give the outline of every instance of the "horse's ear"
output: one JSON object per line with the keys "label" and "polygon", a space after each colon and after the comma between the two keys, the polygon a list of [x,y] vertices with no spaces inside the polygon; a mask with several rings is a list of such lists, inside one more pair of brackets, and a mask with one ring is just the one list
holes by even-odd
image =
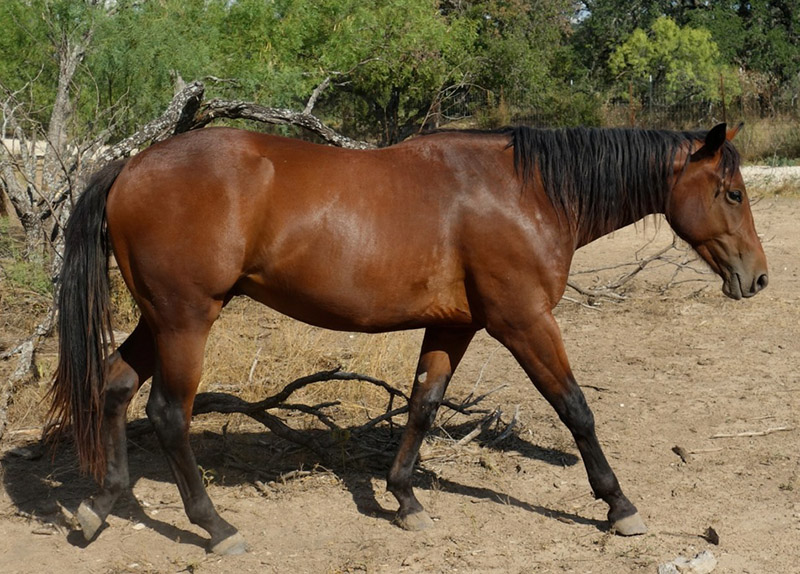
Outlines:
{"label": "horse's ear", "polygon": [[725,122],[717,125],[707,133],[702,147],[692,154],[691,161],[697,161],[714,156],[724,144],[727,138],[727,127]]}
{"label": "horse's ear", "polygon": [[741,121],[733,128],[727,130],[726,135],[726,139],[729,141],[733,140],[733,139],[738,133],[742,128],[745,122]]}

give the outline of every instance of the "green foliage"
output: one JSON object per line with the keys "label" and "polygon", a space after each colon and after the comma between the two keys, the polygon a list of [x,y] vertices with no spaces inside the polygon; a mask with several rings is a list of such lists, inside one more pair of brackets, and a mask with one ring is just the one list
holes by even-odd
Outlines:
{"label": "green foliage", "polygon": [[52,295],[53,289],[52,282],[46,269],[42,264],[20,260],[12,260],[14,261],[2,264],[6,280],[11,285],[17,288],[35,293],[35,294],[48,297]]}
{"label": "green foliage", "polygon": [[587,0],[582,17],[577,24],[572,44],[586,68],[598,81],[609,82],[613,79],[609,68],[611,55],[636,29],[647,30],[662,16],[670,17],[680,28],[707,29],[718,48],[721,61],[731,66],[776,77],[781,83],[792,80],[800,71],[800,0],[755,0],[748,2],[676,2],[672,0]]}
{"label": "green foliage", "polygon": [[432,0],[272,0],[160,0],[156,2],[117,0],[112,6],[87,0],[8,0],[0,5],[0,12],[11,33],[0,36],[0,46],[11,56],[0,63],[0,82],[15,89],[32,77],[39,123],[45,126],[58,77],[58,50],[65,40],[87,40],[85,58],[72,84],[77,114],[73,134],[109,129],[120,139],[157,115],[171,99],[178,79],[222,78],[224,82],[209,82],[209,95],[256,101],[268,105],[303,109],[316,87],[322,86],[313,112],[351,136],[375,139],[384,144],[398,141],[417,131],[435,113],[471,90],[541,106],[571,98],[563,88],[569,79],[571,58],[565,40],[570,32],[571,0],[550,0],[533,4],[520,0],[466,0],[455,3]]}
{"label": "green foliage", "polygon": [[386,144],[405,138],[451,108],[473,113],[481,107],[497,107],[481,113],[485,125],[522,121],[550,125],[602,122],[601,111],[609,95],[627,97],[629,82],[642,102],[652,85],[667,93],[667,103],[690,100],[718,101],[721,76],[729,104],[740,92],[739,67],[748,86],[757,86],[758,106],[795,101],[800,70],[800,0],[758,0],[748,3],[592,0],[578,4],[570,0],[315,0],[117,0],[111,3],[91,0],[4,0],[0,5],[0,83],[25,105],[24,118],[46,129],[58,79],[58,54],[67,42],[85,42],[85,57],[73,80],[71,93],[75,106],[72,136],[111,130],[113,140],[123,137],[162,112],[181,80],[206,79],[208,95],[254,101],[267,105],[303,109],[316,88],[321,87],[313,112],[347,135]]}
{"label": "green foliage", "polygon": [[16,247],[10,232],[10,225],[7,217],[0,216],[0,259],[11,258],[15,252]]}
{"label": "green foliage", "polygon": [[584,2],[585,8],[581,18],[576,24],[571,43],[578,60],[582,64],[594,83],[601,87],[610,80],[608,68],[608,60],[617,47],[637,29],[647,29],[657,17],[663,13],[657,0],[588,0]]}
{"label": "green foliage", "polygon": [[782,82],[790,80],[800,74],[800,0],[754,0],[741,3],[711,2],[702,9],[676,9],[676,18],[679,22],[705,28],[711,31],[726,61],[744,68],[774,76]]}
{"label": "green foliage", "polygon": [[519,0],[484,0],[466,4],[459,17],[471,22],[477,31],[473,53],[478,62],[492,62],[489,66],[480,65],[475,68],[479,84],[498,93],[502,88],[506,96],[514,99],[543,93],[553,81],[550,76],[555,71],[551,67],[559,51],[568,28],[570,3],[562,1],[532,3]]}
{"label": "green foliage", "polygon": [[717,101],[721,100],[720,87],[720,76],[726,77],[726,97],[730,98],[740,91],[735,73],[722,63],[719,50],[709,31],[688,27],[679,27],[671,18],[661,17],[655,21],[647,32],[637,28],[610,56],[609,69],[615,76],[617,88],[620,94],[627,94],[629,83],[633,83],[638,93],[646,93],[651,82],[665,92],[669,104],[694,97],[707,101]]}
{"label": "green foliage", "polygon": [[[275,28],[281,33],[272,35],[262,56],[268,65],[273,83],[266,99],[301,108],[315,87],[329,77],[332,84],[322,95],[318,105],[330,115],[342,117],[351,132],[377,135],[385,144],[408,136],[408,130],[425,116],[439,91],[450,82],[453,71],[467,58],[471,37],[470,27],[459,21],[448,21],[436,8],[436,3],[429,0],[406,0],[402,2],[331,0],[310,3],[299,0],[285,0],[277,7]],[[377,121],[381,131],[376,134],[374,128]]]}
{"label": "green foliage", "polygon": [[171,99],[179,76],[189,81],[223,73],[225,60],[219,49],[224,3],[220,1],[190,0],[162,0],[158,2],[141,2],[133,0],[119,0],[113,16],[106,18],[96,26],[94,42],[86,61],[86,72],[92,80],[83,83],[96,89],[83,92],[82,112],[87,119],[96,114],[96,108],[113,111],[108,120],[114,122],[119,136],[130,134],[138,126],[159,115]]}
{"label": "green foliage", "polygon": [[47,31],[40,25],[36,9],[42,2],[32,2],[30,7],[20,2],[0,2],[0,80],[0,86],[12,92],[22,92],[21,98],[30,104],[32,114],[40,119],[44,119],[48,116],[47,109],[52,103],[56,92],[52,88],[57,77],[57,73],[47,35]]}

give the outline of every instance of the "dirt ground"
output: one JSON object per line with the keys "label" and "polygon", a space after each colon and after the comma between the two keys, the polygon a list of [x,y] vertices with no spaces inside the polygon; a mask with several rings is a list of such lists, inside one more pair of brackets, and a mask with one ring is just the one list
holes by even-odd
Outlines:
{"label": "dirt ground", "polygon": [[[770,266],[770,287],[753,299],[736,302],[723,297],[719,278],[696,272],[700,265],[683,266],[683,252],[672,252],[669,261],[655,261],[624,286],[625,301],[595,298],[593,304],[570,288],[557,313],[574,371],[594,411],[601,443],[626,492],[650,527],[646,535],[626,539],[607,532],[605,504],[594,500],[571,437],[507,352],[483,333],[475,340],[451,384],[449,396],[457,398],[507,385],[484,400],[486,408],[502,408],[503,425],[462,446],[455,444],[477,421],[445,412],[433,437],[425,444],[415,482],[419,497],[436,521],[432,530],[408,533],[390,524],[396,501],[385,491],[385,476],[396,439],[385,429],[348,441],[323,464],[313,454],[292,448],[253,423],[219,416],[201,417],[195,422],[193,440],[212,498],[223,515],[238,527],[251,546],[247,555],[222,558],[205,553],[206,534],[187,521],[175,486],[152,435],[131,440],[133,497],[119,502],[105,529],[88,546],[70,524],[70,515],[93,488],[91,481],[78,475],[71,450],[65,448],[54,459],[38,450],[36,430],[12,421],[2,447],[2,488],[0,492],[0,571],[12,573],[71,572],[109,573],[176,572],[380,573],[495,572],[655,573],[659,564],[709,549],[719,561],[714,573],[800,573],[800,373],[800,229],[800,198],[764,197],[753,209]],[[651,222],[599,240],[578,253],[573,271],[602,268],[646,257],[673,241],[669,228]],[[584,287],[598,287],[632,269],[628,267],[574,274],[574,280]],[[519,408],[514,435],[491,444]],[[710,527],[718,534],[718,545],[702,537]],[[226,421],[235,430],[221,434]]]}

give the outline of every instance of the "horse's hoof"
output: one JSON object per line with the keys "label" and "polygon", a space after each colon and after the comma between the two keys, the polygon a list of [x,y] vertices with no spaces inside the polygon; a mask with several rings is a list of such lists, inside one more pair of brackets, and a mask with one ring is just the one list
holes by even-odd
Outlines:
{"label": "horse's hoof", "polygon": [[637,512],[631,515],[618,520],[613,523],[611,528],[612,532],[622,536],[632,536],[645,534],[647,531],[647,527]]}
{"label": "horse's hoof", "polygon": [[405,530],[412,531],[421,531],[432,527],[434,523],[426,511],[422,510],[401,517],[400,513],[395,516],[394,523]]}
{"label": "horse's hoof", "polygon": [[85,500],[80,505],[75,515],[77,519],[84,537],[87,542],[92,540],[102,525],[104,521],[91,507]]}
{"label": "horse's hoof", "polygon": [[247,545],[245,539],[240,533],[237,532],[211,547],[210,550],[214,554],[227,556],[232,555],[239,555],[247,552]]}

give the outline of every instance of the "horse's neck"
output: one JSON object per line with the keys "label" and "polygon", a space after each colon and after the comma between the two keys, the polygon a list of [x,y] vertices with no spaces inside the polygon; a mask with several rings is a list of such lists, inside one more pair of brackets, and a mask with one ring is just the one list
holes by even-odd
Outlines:
{"label": "horse's neck", "polygon": [[630,202],[619,212],[609,213],[607,217],[596,219],[592,221],[581,221],[570,224],[575,238],[576,249],[586,245],[599,238],[653,215],[664,212],[663,210],[641,207],[643,202]]}

